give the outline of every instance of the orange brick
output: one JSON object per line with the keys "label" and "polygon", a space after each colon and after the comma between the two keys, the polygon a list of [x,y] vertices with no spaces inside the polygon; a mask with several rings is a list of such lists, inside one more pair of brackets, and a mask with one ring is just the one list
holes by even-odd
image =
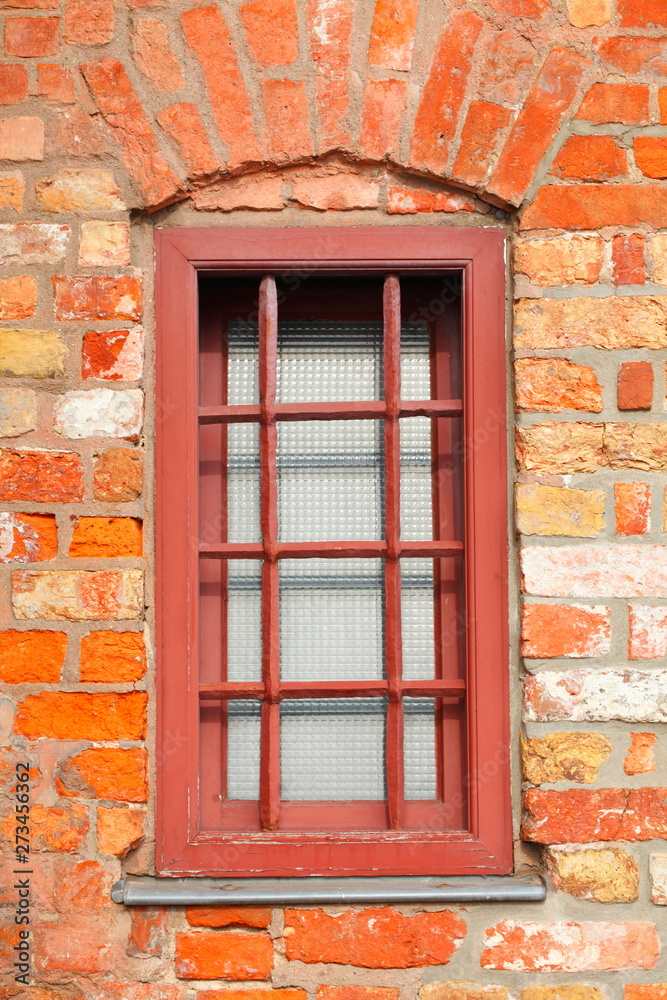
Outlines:
{"label": "orange brick", "polygon": [[70,557],[85,558],[107,558],[142,556],[142,522],[135,518],[93,517],[80,517],[76,523],[69,551]]}
{"label": "orange brick", "polygon": [[646,533],[650,528],[651,494],[650,486],[645,483],[615,483],[614,488],[616,528],[616,533],[620,535],[633,535]]}
{"label": "orange brick", "polygon": [[284,207],[283,184],[280,175],[268,174],[259,180],[256,174],[230,181],[224,181],[220,184],[208,186],[194,193],[193,200],[196,209],[202,211],[232,211],[239,208],[254,210],[280,210]]}
{"label": "orange brick", "polygon": [[93,378],[116,381],[118,380],[133,381],[140,379],[143,373],[143,339],[141,330],[92,331],[85,333],[83,342],[82,379]]}
{"label": "orange brick", "polygon": [[618,285],[629,284],[644,284],[646,280],[646,273],[644,256],[645,240],[643,234],[623,234],[615,236],[612,243],[612,259],[614,283]]}
{"label": "orange brick", "polygon": [[141,679],[146,671],[146,652],[142,632],[123,632],[98,630],[89,633],[81,639],[79,678],[82,682],[122,683],[132,682]]}
{"label": "orange brick", "polygon": [[521,650],[522,656],[534,658],[573,657],[579,658],[605,655],[610,651],[611,635],[610,617],[611,613],[609,608],[598,606],[569,606],[553,604],[525,604],[522,611]]}
{"label": "orange brick", "polygon": [[267,79],[262,84],[263,100],[273,160],[278,163],[310,156],[314,150],[309,128],[309,109],[305,81]]}
{"label": "orange brick", "polygon": [[323,211],[329,210],[344,211],[356,209],[378,208],[379,196],[379,183],[362,175],[334,173],[325,176],[305,176],[296,180],[292,189],[291,200],[305,207]]}
{"label": "orange brick", "polygon": [[51,102],[64,103],[74,103],[77,99],[71,72],[65,67],[58,64],[38,64],[38,94]]}
{"label": "orange brick", "polygon": [[554,175],[564,179],[599,181],[627,174],[627,161],[625,152],[619,147],[614,136],[572,136],[564,144],[553,164],[552,171]]}
{"label": "orange brick", "polygon": [[460,111],[466,91],[475,47],[484,23],[476,14],[466,11],[454,11],[442,32],[434,53],[429,75],[424,85],[415,123],[411,146],[411,162],[416,166],[424,168],[436,173],[443,173],[448,160],[450,144],[455,135]]}
{"label": "orange brick", "polygon": [[307,1000],[307,994],[305,990],[299,989],[275,989],[271,990],[261,989],[228,989],[203,990],[198,992],[197,1000]]}
{"label": "orange brick", "polygon": [[256,928],[267,928],[271,921],[271,910],[267,908],[245,906],[235,907],[226,907],[222,906],[212,907],[197,906],[188,908],[185,913],[188,923],[192,926],[215,928],[237,925]]}
{"label": "orange brick", "polygon": [[105,741],[122,739],[141,740],[145,737],[147,695],[142,692],[129,692],[125,694],[45,691],[39,694],[30,695],[18,705],[15,721],[15,732],[31,739],[46,738],[69,740]]}
{"label": "orange brick", "polygon": [[570,843],[590,843],[600,841],[648,841],[654,839],[664,839],[667,835],[667,788],[642,787],[633,789],[605,788],[592,790],[572,789],[565,791],[530,789],[524,795],[524,820],[521,833],[524,839],[543,844]]}
{"label": "orange brick", "polygon": [[139,803],[147,801],[147,753],[144,749],[92,748],[59,762],[54,781],[59,796],[90,799],[94,798]]}
{"label": "orange brick", "polygon": [[49,17],[14,18],[10,17],[5,22],[5,47],[7,55],[12,55],[27,58],[42,57],[57,53],[59,49],[59,37],[60,19]]}
{"label": "orange brick", "polygon": [[36,278],[31,275],[22,275],[0,280],[0,320],[6,320],[25,319],[34,316],[37,302],[38,291]]}
{"label": "orange brick", "polygon": [[168,910],[163,908],[137,907],[132,909],[131,914],[132,923],[126,953],[129,957],[161,957],[168,939]]}
{"label": "orange brick", "polygon": [[128,275],[79,277],[61,276],[52,277],[55,293],[56,318],[61,321],[94,320],[113,320],[117,319],[138,321],[141,317],[142,307],[141,283],[139,279]]}
{"label": "orange brick", "polygon": [[663,983],[649,984],[629,984],[624,987],[624,1000],[667,1000],[667,982]]}
{"label": "orange brick", "polygon": [[489,0],[490,5],[497,11],[502,14],[507,14],[517,17],[533,17],[540,18],[550,7],[549,0]]}
{"label": "orange brick", "polygon": [[667,87],[663,87],[658,89],[658,98],[661,124],[667,124]]}
{"label": "orange brick", "polygon": [[158,90],[169,93],[178,91],[185,86],[185,78],[179,62],[172,50],[169,41],[169,26],[159,18],[147,17],[139,19],[135,25],[132,35],[135,62],[139,68]]}
{"label": "orange brick", "polygon": [[0,451],[0,501],[27,501],[48,503],[55,502],[73,502],[82,500],[84,490],[82,465],[80,457],[74,453],[27,451],[4,449]]}
{"label": "orange brick", "polygon": [[632,125],[648,124],[650,120],[649,109],[649,87],[642,84],[611,84],[595,83],[586,94],[575,117],[596,124],[618,123]]}
{"label": "orange brick", "polygon": [[407,100],[407,82],[395,79],[375,80],[367,77],[365,87],[361,138],[360,143],[363,153],[371,159],[380,159],[398,151],[398,136]]}
{"label": "orange brick", "polygon": [[295,0],[247,0],[241,6],[239,11],[245,30],[248,43],[254,59],[262,66],[290,65],[298,58],[298,24]]}
{"label": "orange brick", "polygon": [[122,64],[117,60],[107,57],[95,63],[84,64],[81,68],[95,100],[111,131],[123,150],[123,157],[126,168],[139,185],[149,206],[154,209],[170,204],[180,196],[181,189],[179,180],[160,154],[153,130],[139,98]]}
{"label": "orange brick", "polygon": [[67,637],[66,633],[47,630],[35,630],[25,631],[10,630],[0,632],[0,680],[8,684],[27,683],[59,683],[67,649]]}
{"label": "orange brick", "polygon": [[452,175],[471,185],[477,185],[482,183],[493,163],[512,118],[512,112],[501,106],[485,101],[473,101],[470,106],[461,135],[461,142],[457,156],[452,169]]}
{"label": "orange brick", "polygon": [[230,33],[221,11],[216,4],[189,10],[180,15],[186,40],[195,53],[202,67],[209,99],[220,135],[228,147],[228,166],[236,165],[259,158],[259,151],[253,130],[253,117],[245,85],[238,66]]}
{"label": "orange brick", "polygon": [[590,66],[589,62],[577,53],[556,47],[549,55],[525,101],[489,182],[487,190],[512,204],[518,204],[524,196],[545,153],[555,136]]}
{"label": "orange brick", "polygon": [[624,770],[626,774],[631,775],[651,772],[656,770],[654,755],[654,745],[657,739],[657,735],[650,733],[631,733],[631,746],[627,752],[624,763]]}
{"label": "orange brick", "polygon": [[286,955],[289,960],[310,963],[324,962],[378,969],[410,968],[444,964],[449,961],[467,931],[465,922],[447,910],[433,913],[419,913],[411,917],[405,916],[390,906],[376,909],[351,910],[334,917],[318,909],[285,911],[285,923],[290,933],[285,935]]}
{"label": "orange brick", "polygon": [[0,512],[0,563],[6,562],[29,563],[53,559],[57,554],[58,544],[55,516],[51,514],[24,514],[5,512]]}
{"label": "orange brick", "polygon": [[388,193],[387,210],[388,214],[410,214],[439,212],[450,213],[461,211],[472,211],[474,207],[474,202],[469,194],[404,187],[391,187]]}
{"label": "orange brick", "polygon": [[97,835],[98,849],[101,853],[123,858],[132,850],[136,848],[143,842],[146,810],[122,806],[112,806],[108,807],[100,805],[97,810]]}
{"label": "orange brick", "polygon": [[406,71],[410,69],[420,0],[376,0],[369,47],[368,60],[371,65],[383,67],[399,71]]}
{"label": "orange brick", "polygon": [[661,37],[614,36],[606,38],[602,36],[596,42],[595,47],[602,58],[613,66],[625,73],[633,75],[647,71],[652,72],[656,65],[664,67],[667,56],[667,41]]}
{"label": "orange brick", "polygon": [[143,475],[143,457],[141,452],[135,449],[123,448],[113,448],[95,456],[94,465],[93,483],[95,499],[116,502],[126,502],[136,499],[141,495]]}
{"label": "orange brick", "polygon": [[515,361],[516,398],[517,408],[521,410],[554,412],[570,409],[600,412],[603,408],[601,387],[592,368],[587,366],[577,365],[559,358],[523,358]]}
{"label": "orange brick", "polygon": [[20,64],[2,64],[0,67],[0,104],[6,105],[10,104],[19,103],[25,100],[27,96],[28,78],[26,68]]}
{"label": "orange brick", "polygon": [[[78,852],[84,847],[89,829],[89,808],[76,802],[62,806],[49,807],[33,802],[30,809],[31,851]],[[15,841],[16,818],[13,813],[6,816],[2,823],[2,830],[6,839],[10,840],[13,848]]]}
{"label": "orange brick", "polygon": [[667,28],[667,10],[662,0],[618,0],[618,12],[621,18],[621,26],[625,28]]}
{"label": "orange brick", "polygon": [[521,230],[555,228],[571,230],[595,230],[607,226],[634,226],[645,224],[661,228],[667,215],[667,189],[659,185],[605,184],[574,184],[570,185],[543,186],[538,192],[535,199],[522,216],[520,226]]}
{"label": "orange brick", "polygon": [[17,117],[0,120],[0,159],[15,161],[41,161],[44,156],[44,123],[40,118],[32,117]]}
{"label": "orange brick", "polygon": [[156,117],[162,128],[178,145],[182,156],[189,169],[191,175],[204,175],[212,173],[220,166],[219,162],[212,149],[198,109],[193,103],[178,103],[163,109]]}
{"label": "orange brick", "polygon": [[630,410],[650,410],[652,405],[653,388],[654,380],[652,362],[625,362],[620,365],[618,380],[618,408],[625,411]]}
{"label": "orange brick", "polygon": [[398,988],[386,987],[346,986],[337,986],[319,985],[317,989],[317,1000],[397,1000],[399,992]]}
{"label": "orange brick", "polygon": [[55,889],[55,904],[59,913],[80,913],[82,909],[89,910],[101,910],[114,905],[110,899],[110,890],[116,874],[109,867],[92,860],[71,863],[72,859],[59,859]]}
{"label": "orange brick", "polygon": [[306,11],[315,83],[320,153],[332,148],[347,148],[350,138],[345,120],[350,104],[348,76],[350,67],[354,5],[347,0],[309,0]]}
{"label": "orange brick", "polygon": [[502,30],[486,34],[481,59],[479,91],[480,96],[503,104],[520,105],[534,78],[537,54],[535,48],[524,34],[513,30]]}
{"label": "orange brick", "polygon": [[181,979],[265,980],[269,977],[273,964],[273,944],[268,935],[237,933],[233,934],[215,931],[202,931],[190,933],[176,933],[176,975]]}
{"label": "orange brick", "polygon": [[68,45],[96,45],[105,44],[113,39],[114,27],[114,7],[113,0],[67,0],[64,13],[63,38]]}
{"label": "orange brick", "polygon": [[663,179],[667,177],[667,139],[649,136],[637,136],[634,140],[635,161],[642,173],[651,178]]}

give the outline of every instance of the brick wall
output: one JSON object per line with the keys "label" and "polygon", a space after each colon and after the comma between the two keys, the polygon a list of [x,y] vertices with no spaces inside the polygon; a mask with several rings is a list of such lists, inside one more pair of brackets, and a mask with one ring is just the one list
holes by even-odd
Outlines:
{"label": "brick wall", "polygon": [[[3,0],[0,66],[0,568],[0,705],[3,869],[0,881],[0,1000],[266,1000],[426,1000],[665,1000],[667,961],[659,958],[667,893],[667,786],[663,725],[667,718],[667,552],[665,372],[667,314],[667,5],[661,0],[242,0]],[[522,637],[512,661],[517,702],[523,668],[525,733],[516,720],[516,773],[517,869],[542,869],[550,880],[547,903],[509,906],[261,909],[126,910],[110,902],[109,887],[122,873],[150,874],[153,862],[152,433],[161,412],[152,387],[152,227],[156,225],[499,225],[512,243],[517,464],[516,526],[521,535],[522,598],[513,593],[513,624]],[[33,986],[14,982],[14,767],[32,761]]]}

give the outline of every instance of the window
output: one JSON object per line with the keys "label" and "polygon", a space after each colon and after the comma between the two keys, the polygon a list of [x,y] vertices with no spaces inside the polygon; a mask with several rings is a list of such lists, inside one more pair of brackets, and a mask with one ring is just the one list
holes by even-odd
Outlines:
{"label": "window", "polygon": [[503,873],[511,870],[507,716],[506,516],[503,234],[495,229],[373,228],[369,229],[158,230],[157,605],[159,710],[158,831],[161,874],[430,874]]}

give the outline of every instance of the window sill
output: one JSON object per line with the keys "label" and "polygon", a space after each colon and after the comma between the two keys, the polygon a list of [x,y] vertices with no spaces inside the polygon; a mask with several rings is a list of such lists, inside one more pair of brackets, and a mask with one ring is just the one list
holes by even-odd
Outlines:
{"label": "window sill", "polygon": [[546,884],[540,876],[461,876],[444,879],[440,877],[388,877],[339,878],[310,877],[306,878],[180,879],[153,878],[125,879],[116,882],[111,889],[112,899],[118,904],[146,906],[183,905],[260,905],[269,906],[352,903],[377,904],[404,903],[537,902],[546,899]]}

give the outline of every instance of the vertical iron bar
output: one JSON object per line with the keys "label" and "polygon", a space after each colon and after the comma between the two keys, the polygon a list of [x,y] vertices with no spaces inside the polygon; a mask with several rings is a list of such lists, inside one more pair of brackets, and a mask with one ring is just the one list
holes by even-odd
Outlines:
{"label": "vertical iron bar", "polygon": [[384,431],[386,487],[385,496],[385,530],[388,549],[384,572],[385,588],[385,667],[389,690],[386,739],[386,761],[389,823],[390,829],[400,829],[403,824],[404,800],[404,711],[402,691],[401,584],[399,555],[400,537],[400,428],[399,424],[400,392],[400,354],[401,310],[399,277],[389,274],[384,281],[383,302],[384,336],[384,389],[386,408]]}
{"label": "vertical iron bar", "polygon": [[279,655],[279,574],[277,558],[278,524],[277,434],[275,411],[277,372],[277,298],[275,278],[269,275],[261,280],[259,299],[259,375],[261,408],[260,447],[261,507],[260,515],[264,554],[262,570],[262,674],[264,689],[261,718],[260,777],[260,820],[262,829],[276,829],[279,823],[280,803],[280,720],[279,687],[280,668]]}

